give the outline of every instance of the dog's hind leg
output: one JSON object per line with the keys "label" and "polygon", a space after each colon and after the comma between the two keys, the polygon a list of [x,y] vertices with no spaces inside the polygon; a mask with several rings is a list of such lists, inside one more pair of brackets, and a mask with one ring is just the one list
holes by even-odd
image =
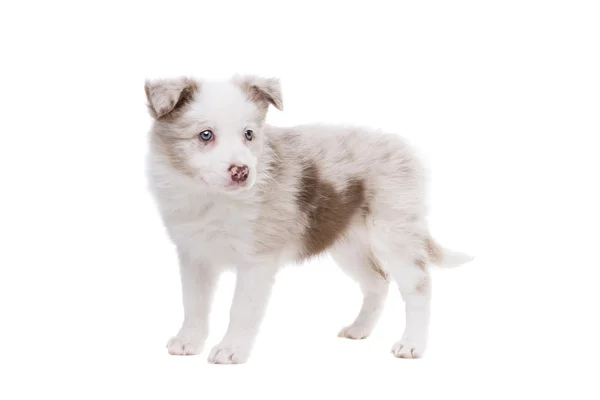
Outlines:
{"label": "dog's hind leg", "polygon": [[392,352],[397,358],[418,358],[423,356],[427,345],[430,316],[431,284],[428,269],[428,260],[426,248],[424,244],[426,235],[414,227],[385,226],[386,222],[382,221],[378,226],[372,227],[370,234],[374,253],[385,263],[385,268],[397,285],[405,304],[406,322],[405,329],[401,339],[393,345]]}
{"label": "dog's hind leg", "polygon": [[387,295],[389,286],[386,275],[375,256],[368,245],[362,241],[359,235],[350,233],[346,239],[335,245],[331,252],[331,256],[347,275],[358,283],[363,294],[363,300],[361,308],[353,323],[341,329],[338,336],[351,339],[363,339],[369,336],[381,315]]}

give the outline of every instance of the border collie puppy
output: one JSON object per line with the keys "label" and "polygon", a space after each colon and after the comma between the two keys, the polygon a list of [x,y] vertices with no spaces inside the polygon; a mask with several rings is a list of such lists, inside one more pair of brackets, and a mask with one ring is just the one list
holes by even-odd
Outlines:
{"label": "border collie puppy", "polygon": [[181,278],[184,318],[181,329],[166,345],[171,355],[192,355],[201,352],[208,334],[207,320],[217,280],[223,269],[232,268],[236,271],[236,285],[227,333],[208,355],[208,362],[221,364],[244,363],[249,357],[263,317],[277,271],[282,265],[305,260],[328,251],[339,266],[361,286],[363,297],[362,306],[354,322],[340,330],[339,336],[351,339],[364,339],[371,333],[382,311],[390,282],[396,282],[405,304],[406,322],[404,333],[390,350],[397,358],[418,358],[424,354],[427,345],[431,289],[428,264],[457,265],[470,261],[470,256],[443,248],[434,241],[428,232],[424,171],[407,143],[397,135],[354,126],[310,125],[275,127],[265,122],[269,105],[282,110],[282,97],[279,80],[252,76],[235,76],[223,81],[207,81],[185,78],[146,81],[145,90],[153,123],[149,134],[148,175],[151,191],[167,232],[177,250]]}

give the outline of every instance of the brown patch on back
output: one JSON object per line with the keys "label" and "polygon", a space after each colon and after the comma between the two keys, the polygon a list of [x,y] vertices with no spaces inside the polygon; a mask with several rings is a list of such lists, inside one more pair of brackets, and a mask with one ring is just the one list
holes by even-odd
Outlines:
{"label": "brown patch on back", "polygon": [[343,193],[336,192],[333,185],[320,179],[316,165],[311,164],[304,166],[300,183],[300,189],[296,196],[297,204],[301,212],[306,215],[308,225],[304,232],[302,238],[303,244],[302,257],[308,257],[320,254],[342,237],[356,213],[365,207],[365,186],[362,180],[356,179],[350,180]]}
{"label": "brown patch on back", "polygon": [[415,265],[419,267],[421,270],[425,271],[426,269],[426,262],[422,260],[415,260]]}

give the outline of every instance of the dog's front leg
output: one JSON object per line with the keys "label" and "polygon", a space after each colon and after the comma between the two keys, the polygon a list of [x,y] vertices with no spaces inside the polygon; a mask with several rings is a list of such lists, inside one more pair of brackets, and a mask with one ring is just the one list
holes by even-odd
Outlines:
{"label": "dog's front leg", "polygon": [[178,252],[180,267],[182,297],[184,313],[184,321],[178,334],[169,340],[167,347],[170,354],[177,355],[193,355],[201,352],[208,334],[208,318],[218,275],[217,271],[211,266],[190,256],[186,251],[179,248]]}
{"label": "dog's front leg", "polygon": [[271,292],[277,269],[275,265],[258,265],[238,268],[235,292],[230,312],[230,321],[226,334],[220,343],[212,349],[207,361],[217,364],[232,364],[243,363],[248,359],[264,315]]}

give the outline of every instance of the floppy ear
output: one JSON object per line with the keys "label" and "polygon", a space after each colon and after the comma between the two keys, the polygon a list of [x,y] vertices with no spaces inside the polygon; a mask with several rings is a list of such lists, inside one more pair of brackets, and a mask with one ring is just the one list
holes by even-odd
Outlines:
{"label": "floppy ear", "polygon": [[251,100],[258,103],[267,106],[270,104],[279,110],[283,110],[283,105],[280,81],[276,78],[267,78],[251,75],[238,75],[233,78],[248,95]]}
{"label": "floppy ear", "polygon": [[178,109],[189,102],[198,88],[197,82],[188,78],[176,78],[174,79],[146,80],[145,85],[145,90],[148,102],[147,106],[152,117],[158,120]]}

